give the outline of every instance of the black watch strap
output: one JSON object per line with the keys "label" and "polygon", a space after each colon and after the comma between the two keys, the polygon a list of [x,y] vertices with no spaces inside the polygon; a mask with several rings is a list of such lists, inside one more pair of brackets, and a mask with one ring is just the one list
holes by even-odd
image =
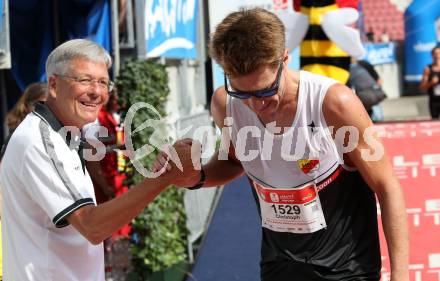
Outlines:
{"label": "black watch strap", "polygon": [[200,189],[204,185],[206,177],[205,173],[203,169],[203,167],[200,171],[200,178],[199,182],[195,185],[191,187],[187,187],[187,189],[192,190]]}

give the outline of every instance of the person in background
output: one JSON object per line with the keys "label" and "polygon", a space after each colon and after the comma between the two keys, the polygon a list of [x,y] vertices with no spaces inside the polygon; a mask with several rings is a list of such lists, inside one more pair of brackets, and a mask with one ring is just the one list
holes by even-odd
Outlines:
{"label": "person in background", "polygon": [[[125,170],[125,160],[123,153],[118,153],[119,149],[123,148],[124,142],[123,124],[121,121],[120,111],[121,107],[118,103],[118,92],[115,87],[111,93],[110,93],[108,102],[103,106],[98,115],[97,123],[92,124],[105,127],[108,132],[108,137],[102,140],[106,146],[107,152],[104,158],[100,161],[93,161],[87,162],[87,168],[89,169],[95,188],[95,193],[98,204],[103,203],[114,197],[116,197],[122,194],[128,190],[128,186],[124,185],[124,180],[126,179]],[[123,231],[123,235],[127,236],[130,231]]]}
{"label": "person in background", "polygon": [[368,31],[365,34],[366,38],[368,43],[374,43],[375,39],[374,41],[374,32],[372,28],[370,27]]}
{"label": "person in background", "polygon": [[15,130],[28,113],[32,112],[34,108],[34,104],[39,101],[45,101],[47,96],[47,90],[46,83],[40,82],[37,83],[33,83],[28,86],[13,108],[10,110],[6,116],[6,124],[9,132]]}
{"label": "person in background", "polygon": [[378,84],[381,86],[382,85],[382,81],[379,75],[372,64],[365,60],[360,60],[356,62],[366,69],[371,76],[376,82]]}
{"label": "person in background", "polygon": [[419,86],[421,90],[428,92],[429,98],[429,106],[431,117],[434,119],[438,119],[440,114],[440,45],[435,46],[431,52],[433,62],[424,68],[422,80]]}
{"label": "person in background", "polygon": [[390,41],[390,37],[388,33],[386,28],[384,28],[384,29],[380,36],[380,41],[383,43],[389,43]]}
{"label": "person in background", "polygon": [[352,58],[352,63],[350,67],[350,75],[349,79],[348,84],[356,93],[362,102],[365,108],[373,122],[379,122],[384,120],[383,112],[379,104],[386,96],[381,87],[381,80],[378,74],[375,70],[373,65],[363,59],[358,61],[354,58]]}
{"label": "person in background", "polygon": [[[86,161],[86,167],[89,172],[93,182],[97,204],[101,204],[115,197],[118,197],[128,191],[128,186],[125,182],[126,178],[127,158],[122,152],[124,144],[124,134],[123,125],[119,111],[123,108],[118,104],[118,92],[116,86],[110,94],[108,102],[99,111],[97,122],[91,126],[102,126],[106,128],[108,132],[108,138],[102,141],[106,147],[106,153],[103,159],[99,161]],[[131,229],[130,224],[126,224],[112,234],[112,236],[104,241],[104,246],[106,265],[106,272],[110,272],[114,275],[123,274],[130,265],[129,253],[129,241]]]}
{"label": "person in background", "polygon": [[[376,81],[377,85],[381,86],[382,88],[382,80],[372,64],[365,60],[359,60],[357,63],[366,69],[372,78]],[[384,114],[382,108],[379,104],[372,106],[372,111],[370,115],[370,119],[371,118],[373,122],[379,122],[384,121]]]}

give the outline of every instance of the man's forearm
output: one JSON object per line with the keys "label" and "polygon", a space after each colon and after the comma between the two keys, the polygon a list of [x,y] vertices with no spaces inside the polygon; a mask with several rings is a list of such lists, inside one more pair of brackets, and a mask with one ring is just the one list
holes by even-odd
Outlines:
{"label": "man's forearm", "polygon": [[405,206],[403,193],[400,187],[396,186],[393,190],[393,192],[389,192],[384,194],[378,195],[379,202],[381,207],[382,221],[384,232],[387,242],[391,268],[391,276],[393,281],[402,280],[409,280],[408,273],[409,245],[408,230],[406,210]]}
{"label": "man's forearm", "polygon": [[222,160],[218,160],[218,152],[216,152],[208,163],[203,166],[204,171],[206,176],[205,186],[218,186],[223,185],[242,175],[243,175],[244,171],[240,163],[232,159]]}
{"label": "man's forearm", "polygon": [[91,242],[95,244],[99,243],[108,237],[124,225],[128,223],[134,218],[170,184],[169,178],[165,177],[154,179],[146,179],[132,188],[121,196],[97,206],[85,206],[77,211],[68,218],[69,222]]}

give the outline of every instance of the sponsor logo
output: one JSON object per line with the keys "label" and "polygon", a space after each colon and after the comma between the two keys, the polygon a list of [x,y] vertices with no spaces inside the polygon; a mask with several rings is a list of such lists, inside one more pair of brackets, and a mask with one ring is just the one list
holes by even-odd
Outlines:
{"label": "sponsor logo", "polygon": [[436,46],[436,42],[422,42],[418,41],[417,44],[413,45],[413,48],[415,52],[429,52]]}
{"label": "sponsor logo", "polygon": [[319,160],[317,159],[301,159],[297,161],[297,162],[299,169],[303,171],[306,174],[308,174],[315,171],[319,168]]}
{"label": "sponsor logo", "polygon": [[278,194],[274,193],[270,193],[270,197],[273,203],[274,202],[279,202],[279,198]]}
{"label": "sponsor logo", "polygon": [[302,198],[302,201],[304,201],[308,200],[313,197],[314,193],[313,195],[313,192],[309,192],[307,195]]}

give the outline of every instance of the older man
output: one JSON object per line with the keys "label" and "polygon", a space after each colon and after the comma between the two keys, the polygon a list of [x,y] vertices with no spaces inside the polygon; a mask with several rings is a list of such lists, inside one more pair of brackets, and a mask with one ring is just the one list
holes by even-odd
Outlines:
{"label": "older man", "polygon": [[[0,178],[3,189],[4,279],[17,281],[24,280],[104,280],[104,265],[102,241],[141,212],[157,195],[169,185],[176,182],[183,175],[178,169],[164,177],[157,179],[146,179],[122,196],[99,206],[95,206],[95,197],[91,180],[84,166],[83,155],[69,145],[70,141],[75,141],[78,136],[73,133],[63,137],[62,128],[80,128],[96,119],[101,106],[107,101],[109,93],[113,85],[108,76],[108,69],[111,65],[111,58],[103,48],[90,41],[78,39],[66,42],[54,50],[47,59],[46,70],[48,81],[48,98],[46,104],[38,104],[35,110],[27,116],[11,137],[2,162]],[[198,177],[198,173],[192,170],[191,148],[188,143],[182,142],[175,146],[185,171]]]}

